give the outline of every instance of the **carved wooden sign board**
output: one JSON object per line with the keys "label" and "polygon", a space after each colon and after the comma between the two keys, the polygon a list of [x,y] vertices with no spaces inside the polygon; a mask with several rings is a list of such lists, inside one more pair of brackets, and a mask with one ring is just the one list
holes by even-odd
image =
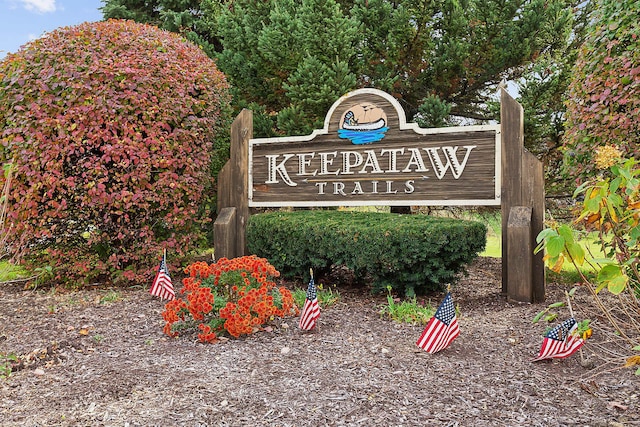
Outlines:
{"label": "carved wooden sign board", "polygon": [[501,205],[501,156],[500,125],[469,126],[425,129],[406,121],[404,111],[395,98],[384,92],[373,89],[361,89],[346,94],[334,103],[326,115],[324,127],[306,136],[249,139],[248,204],[254,207],[305,206],[438,205]]}

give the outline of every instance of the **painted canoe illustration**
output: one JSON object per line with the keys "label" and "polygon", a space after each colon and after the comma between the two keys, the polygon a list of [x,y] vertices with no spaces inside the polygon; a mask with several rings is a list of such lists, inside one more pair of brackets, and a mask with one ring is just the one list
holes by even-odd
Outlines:
{"label": "painted canoe illustration", "polygon": [[341,138],[349,139],[354,144],[360,145],[378,141],[384,138],[385,133],[388,129],[384,118],[378,118],[378,120],[360,123],[356,118],[352,111],[348,111],[345,115],[342,124],[342,128],[338,130],[338,133]]}
{"label": "painted canoe illustration", "polygon": [[377,120],[370,122],[359,123],[359,120],[355,116],[354,111],[347,111],[344,117],[342,127],[343,129],[357,131],[369,131],[378,130],[384,127],[386,123],[383,117],[381,117]]}
{"label": "painted canoe illustration", "polygon": [[358,131],[367,131],[378,130],[384,127],[386,123],[384,119],[380,118],[380,119],[374,122],[364,123],[360,124],[356,124],[350,125],[352,124],[343,123],[342,129]]}

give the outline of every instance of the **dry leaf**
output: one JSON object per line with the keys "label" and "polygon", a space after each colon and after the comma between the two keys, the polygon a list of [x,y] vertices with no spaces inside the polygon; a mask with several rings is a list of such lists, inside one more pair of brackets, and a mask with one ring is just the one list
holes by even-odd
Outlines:
{"label": "dry leaf", "polygon": [[624,367],[640,366],[640,355],[634,355],[636,356],[632,356],[627,359],[625,364]]}
{"label": "dry leaf", "polygon": [[81,335],[85,335],[85,336],[89,334],[89,333],[88,329],[82,328],[84,329],[80,329],[78,333]]}

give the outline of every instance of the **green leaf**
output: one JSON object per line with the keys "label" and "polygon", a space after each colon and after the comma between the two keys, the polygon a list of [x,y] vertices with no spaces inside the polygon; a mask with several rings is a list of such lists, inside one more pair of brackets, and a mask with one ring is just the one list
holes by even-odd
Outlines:
{"label": "green leaf", "polygon": [[590,198],[585,198],[584,207],[587,211],[591,213],[595,213],[599,212],[600,206],[600,202],[602,197],[599,195],[594,196],[596,197]]}
{"label": "green leaf", "polygon": [[558,229],[558,234],[564,238],[564,239],[567,244],[571,244],[574,242],[573,231],[569,226],[565,225],[561,225]]}
{"label": "green leaf", "polygon": [[556,236],[558,235],[557,231],[551,228],[546,228],[541,231],[536,238],[536,243],[540,243],[552,236]]}
{"label": "green leaf", "polygon": [[585,251],[579,243],[572,242],[571,244],[567,244],[567,250],[569,254],[573,260],[576,264],[581,265],[584,263],[585,255]]}
{"label": "green leaf", "polygon": [[565,306],[565,302],[556,302],[551,304],[547,307],[552,308],[556,308],[563,307]]}
{"label": "green leaf", "polygon": [[622,178],[618,176],[611,182],[610,188],[612,192],[616,192],[618,189],[620,185]]}
{"label": "green leaf", "polygon": [[539,322],[542,317],[547,311],[546,309],[542,311],[538,312],[534,318],[533,317],[532,323],[536,323]]}
{"label": "green leaf", "polygon": [[616,264],[616,261],[613,260],[609,258],[594,258],[590,260],[592,261],[591,262],[603,265]]}
{"label": "green leaf", "polygon": [[559,256],[563,252],[564,248],[565,241],[563,237],[556,235],[557,236],[552,236],[547,239],[546,249],[547,253],[551,258],[555,258]]}
{"label": "green leaf", "polygon": [[613,295],[618,295],[623,292],[628,282],[628,276],[625,274],[622,275],[608,282],[610,283],[608,285],[608,289]]}
{"label": "green leaf", "polygon": [[619,266],[614,264],[605,265],[599,272],[597,277],[599,281],[608,281],[612,280],[616,277],[620,276],[622,274],[621,270]]}
{"label": "green leaf", "polygon": [[587,187],[592,183],[589,182],[585,182],[578,186],[574,192],[572,197],[575,198],[580,194],[586,191]]}
{"label": "green leaf", "polygon": [[616,295],[620,294],[625,288],[628,282],[628,276],[621,270],[620,266],[613,264],[603,266],[598,274],[597,278],[599,285],[597,290],[600,290],[606,286],[610,292]]}

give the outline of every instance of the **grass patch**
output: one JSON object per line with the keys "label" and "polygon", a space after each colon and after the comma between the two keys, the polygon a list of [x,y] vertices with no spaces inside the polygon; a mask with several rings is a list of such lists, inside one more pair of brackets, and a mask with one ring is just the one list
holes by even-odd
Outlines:
{"label": "grass patch", "polygon": [[[339,301],[340,296],[335,284],[329,287],[325,287],[322,283],[317,286],[317,297],[319,304],[321,308],[325,308],[329,307],[333,305]],[[299,308],[303,308],[306,298],[306,293],[307,289],[297,288],[292,293],[294,301]]]}
{"label": "grass patch", "polygon": [[381,316],[388,318],[399,323],[406,323],[426,325],[431,317],[435,314],[436,309],[432,307],[430,303],[425,305],[420,303],[414,298],[407,300],[401,300],[392,296],[390,287],[388,288],[387,305],[383,306],[380,311]]}
{"label": "grass patch", "polygon": [[107,304],[117,302],[121,300],[122,298],[119,292],[118,292],[114,290],[108,290],[104,295],[100,297],[100,304]]}
{"label": "grass patch", "polygon": [[0,282],[3,282],[15,280],[27,277],[28,272],[21,267],[22,266],[17,266],[7,261],[0,261]]}
{"label": "grass patch", "polygon": [[501,258],[502,252],[501,239],[501,235],[492,234],[490,230],[487,237],[487,241],[485,250],[479,254],[479,256],[486,257],[490,257]]}

